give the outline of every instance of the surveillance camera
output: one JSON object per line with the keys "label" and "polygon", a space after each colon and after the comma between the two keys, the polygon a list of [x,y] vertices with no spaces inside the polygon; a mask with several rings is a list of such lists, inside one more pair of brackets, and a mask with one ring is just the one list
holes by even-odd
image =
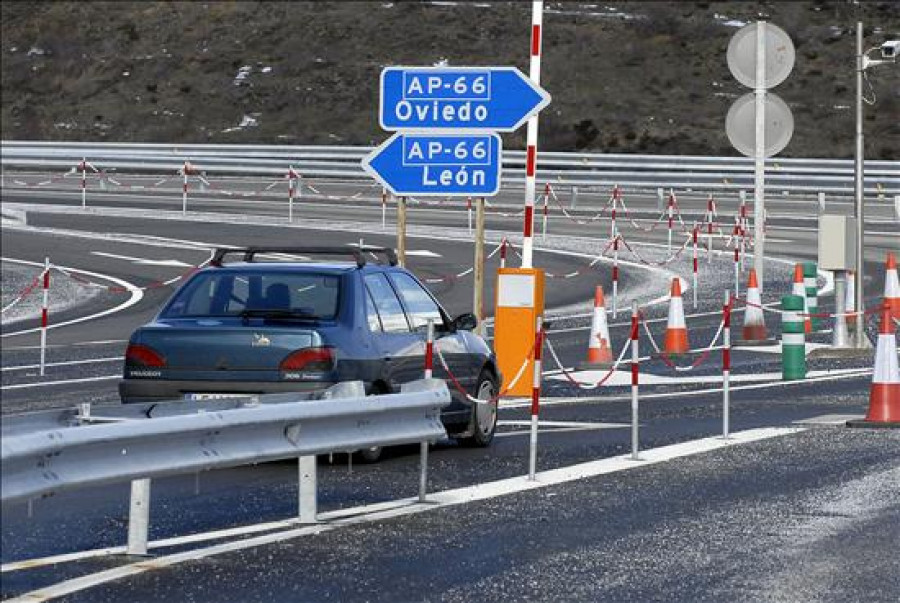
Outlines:
{"label": "surveillance camera", "polygon": [[891,41],[884,42],[881,46],[881,53],[883,58],[888,59],[896,59],[900,53],[900,40],[889,40]]}

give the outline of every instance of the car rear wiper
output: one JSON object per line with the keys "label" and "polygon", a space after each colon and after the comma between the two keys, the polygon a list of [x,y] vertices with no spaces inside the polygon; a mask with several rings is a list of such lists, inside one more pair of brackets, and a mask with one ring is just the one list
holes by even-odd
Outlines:
{"label": "car rear wiper", "polygon": [[242,319],[246,320],[252,317],[292,320],[319,320],[320,316],[300,310],[269,309],[261,308],[250,308],[242,311],[239,315]]}

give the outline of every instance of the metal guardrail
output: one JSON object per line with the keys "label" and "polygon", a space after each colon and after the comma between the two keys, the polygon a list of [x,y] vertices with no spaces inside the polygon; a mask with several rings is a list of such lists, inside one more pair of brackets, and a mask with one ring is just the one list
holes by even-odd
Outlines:
{"label": "metal guardrail", "polygon": [[401,393],[365,397],[361,382],[340,383],[316,398],[308,394],[280,394],[202,402],[175,402],[79,408],[4,418],[2,429],[2,502],[20,502],[55,492],[107,483],[187,473],[281,459],[357,450],[370,447],[434,441],[447,436],[440,419],[440,409],[451,401],[445,382],[434,379],[405,384]]}
{"label": "metal guardrail", "polygon": [[[244,175],[283,175],[290,164],[306,178],[337,178],[368,179],[360,166],[361,160],[372,147],[324,146],[174,144],[2,141],[0,163],[5,168],[38,168],[69,169],[85,158],[102,170],[165,173],[176,173],[187,160],[206,173]],[[753,162],[750,158],[545,152],[539,155],[537,177],[542,182],[552,182],[566,186],[620,186],[636,189],[668,188],[702,190],[736,190],[753,188]],[[851,160],[776,158],[767,161],[766,184],[771,190],[804,193],[852,194],[853,190],[853,164]],[[867,194],[900,195],[900,161],[865,161]],[[504,186],[519,186],[523,183],[524,151],[506,150],[503,156]]]}

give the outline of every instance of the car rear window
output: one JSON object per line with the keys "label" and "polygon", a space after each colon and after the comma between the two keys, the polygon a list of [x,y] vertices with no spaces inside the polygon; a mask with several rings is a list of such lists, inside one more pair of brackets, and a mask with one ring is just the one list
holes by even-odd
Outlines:
{"label": "car rear window", "polygon": [[170,302],[161,315],[166,318],[211,317],[238,316],[250,312],[292,313],[298,316],[327,320],[334,319],[337,313],[341,278],[336,275],[274,271],[262,273],[217,272],[211,271],[196,275]]}

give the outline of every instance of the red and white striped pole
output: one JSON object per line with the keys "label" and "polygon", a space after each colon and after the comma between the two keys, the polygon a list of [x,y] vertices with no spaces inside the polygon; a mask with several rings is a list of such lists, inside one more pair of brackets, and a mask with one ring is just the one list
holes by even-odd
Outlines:
{"label": "red and white striped pole", "polygon": [[387,190],[383,187],[381,195],[381,206],[382,228],[383,230],[386,229],[386,218],[387,196]]}
{"label": "red and white striped pole", "polygon": [[731,300],[729,292],[726,290],[723,311],[723,346],[722,350],[723,370],[723,438],[728,438],[729,430],[730,378],[731,352],[731,339],[730,334],[731,312]]}
{"label": "red and white striped pole", "polygon": [[668,214],[668,240],[667,253],[671,256],[672,248],[673,225],[674,219],[674,191],[670,189],[670,193],[667,210]]}
{"label": "red and white striped pole", "polygon": [[638,324],[639,318],[637,301],[632,301],[632,311],[630,337],[632,353],[631,368],[631,399],[632,421],[631,431],[632,439],[632,460],[639,460],[639,427],[638,423],[639,415],[639,341]]}
{"label": "red and white striped pole", "polygon": [[83,157],[81,164],[80,162],[81,176],[81,190],[82,204],[82,208],[86,208],[86,158]]}
{"label": "red and white striped pole", "polygon": [[740,250],[741,246],[740,237],[740,229],[739,222],[736,218],[733,230],[734,248],[734,285],[735,297],[739,296],[739,284],[740,262]]}
{"label": "red and white striped pole", "polygon": [[431,379],[433,375],[433,357],[434,335],[434,319],[428,319],[427,324],[425,348],[425,356],[424,379]]}
{"label": "red and white striped pole", "polygon": [[50,268],[50,262],[49,257],[45,257],[43,277],[43,290],[40,335],[40,358],[39,373],[42,378],[45,374],[45,364],[47,335],[47,331],[49,320],[49,314],[48,310],[49,306]]}
{"label": "red and white striped pole", "polygon": [[618,194],[617,196],[618,189],[618,185],[614,185],[612,196],[611,223],[611,238],[617,237],[617,225],[616,227],[617,212]]}
{"label": "red and white striped pole", "polygon": [[618,258],[619,244],[619,238],[616,234],[613,243],[614,261],[612,271],[612,316],[615,320],[617,316],[617,298],[619,274]]}
{"label": "red and white striped pole", "polygon": [[[533,268],[533,221],[535,193],[535,182],[538,129],[538,113],[528,119],[527,128],[526,183],[523,233],[522,268]],[[530,78],[535,85],[540,85],[540,71],[541,63],[543,0],[533,0],[532,7],[531,54],[530,61]]]}
{"label": "red and white striped pole", "polygon": [[548,216],[549,212],[548,209],[548,205],[550,193],[550,184],[546,183],[545,185],[543,203],[543,214],[542,235],[542,239],[546,239],[547,232]]}
{"label": "red and white striped pole", "polygon": [[472,201],[471,197],[467,197],[467,204],[468,226],[468,233],[472,235]]}
{"label": "red and white striped pole", "polygon": [[742,200],[740,211],[741,241],[741,246],[740,269],[743,270],[746,253],[749,224],[747,216],[747,210],[746,203]]}
{"label": "red and white striped pole", "polygon": [[293,208],[294,194],[295,190],[294,186],[296,175],[291,165],[289,166],[289,170],[287,174],[288,182],[289,186],[288,190],[289,194],[289,222],[293,222]]}
{"label": "red and white striped pole", "polygon": [[188,169],[189,163],[185,160],[183,167],[183,214],[186,214],[187,207],[188,187]]}
{"label": "red and white striped pole", "polygon": [[504,237],[501,242],[500,257],[500,267],[501,269],[506,267],[507,247],[507,239]]}
{"label": "red and white striped pole", "polygon": [[698,228],[695,224],[692,234],[693,246],[693,271],[692,275],[693,305],[693,309],[696,310],[698,303]]}
{"label": "red and white striped pole", "polygon": [[542,371],[542,348],[543,342],[542,321],[542,317],[538,316],[536,320],[536,326],[534,344],[534,352],[533,379],[531,409],[531,426],[530,441],[529,464],[529,480],[534,481],[536,472],[537,450],[538,422],[541,381]]}

